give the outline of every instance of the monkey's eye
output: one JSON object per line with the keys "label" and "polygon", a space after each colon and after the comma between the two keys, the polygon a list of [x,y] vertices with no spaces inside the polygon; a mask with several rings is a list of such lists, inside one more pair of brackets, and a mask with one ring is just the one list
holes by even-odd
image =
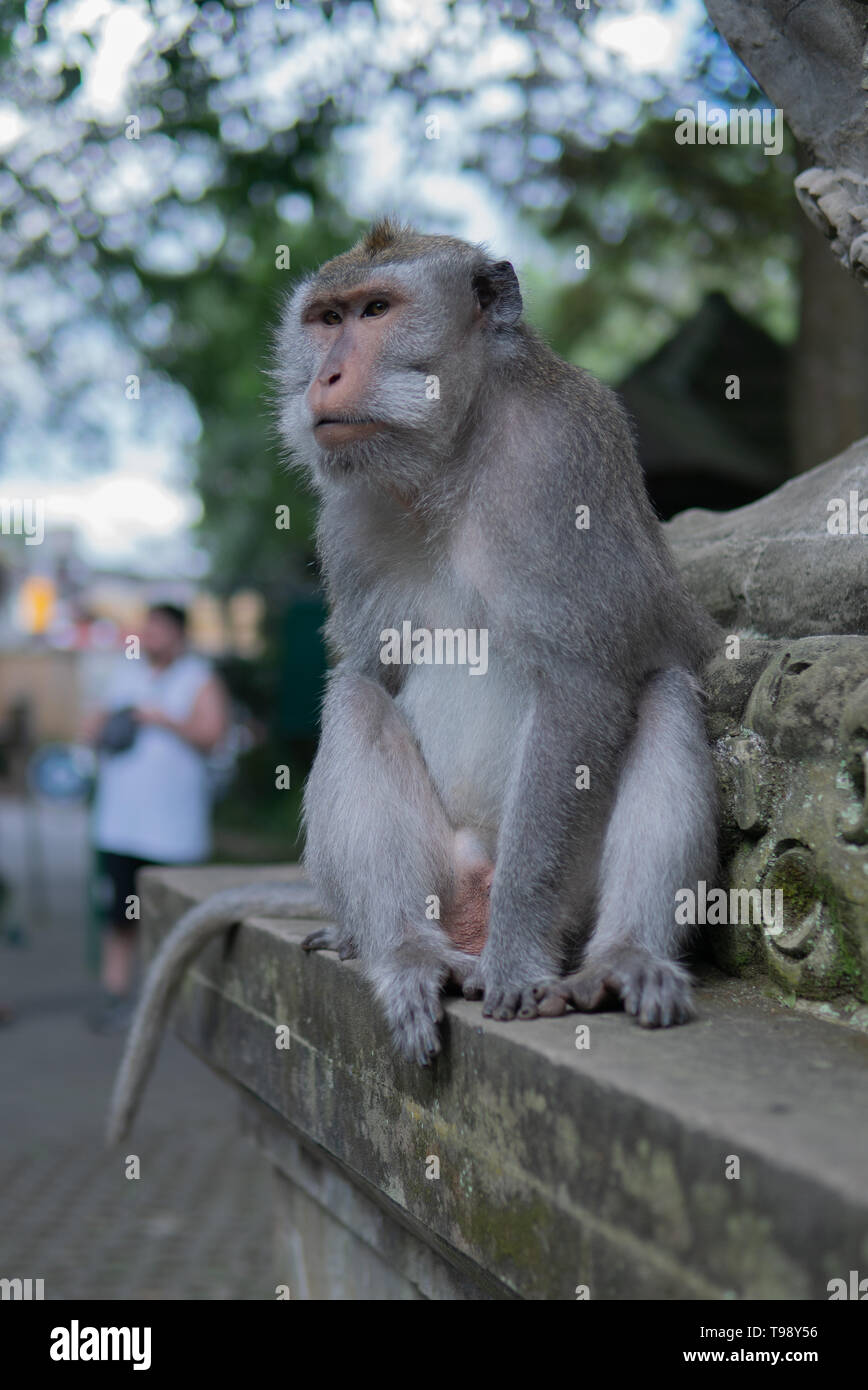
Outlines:
{"label": "monkey's eye", "polygon": [[381,316],[388,310],[389,306],[388,300],[381,299],[377,299],[367,304],[363,312],[362,316],[376,317]]}
{"label": "monkey's eye", "polygon": [[341,316],[336,310],[325,310],[322,315],[322,322],[327,325],[332,326],[341,322]]}

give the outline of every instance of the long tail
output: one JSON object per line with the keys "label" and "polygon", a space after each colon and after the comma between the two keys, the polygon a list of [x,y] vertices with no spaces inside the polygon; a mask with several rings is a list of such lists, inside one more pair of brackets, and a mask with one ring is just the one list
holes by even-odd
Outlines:
{"label": "long tail", "polygon": [[113,1145],[128,1133],[156,1055],[169,1009],[188,965],[209,940],[244,918],[254,916],[284,918],[323,919],[323,911],[309,882],[270,882],[236,887],[216,893],[184,914],[162,943],[148,970],[113,1090],[106,1132],[107,1142]]}

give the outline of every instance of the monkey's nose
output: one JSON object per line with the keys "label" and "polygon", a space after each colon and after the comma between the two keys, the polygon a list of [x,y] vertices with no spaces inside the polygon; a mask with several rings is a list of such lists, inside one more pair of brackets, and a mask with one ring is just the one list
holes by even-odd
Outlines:
{"label": "monkey's nose", "polygon": [[310,411],[315,419],[326,414],[340,413],[347,409],[351,409],[353,405],[351,383],[342,370],[336,370],[313,380],[309,389],[307,398]]}

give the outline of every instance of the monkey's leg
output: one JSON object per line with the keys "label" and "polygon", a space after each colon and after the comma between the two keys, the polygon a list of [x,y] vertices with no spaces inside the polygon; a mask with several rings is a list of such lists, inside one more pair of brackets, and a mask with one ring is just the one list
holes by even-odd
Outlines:
{"label": "monkey's leg", "polygon": [[341,940],[352,941],[386,1015],[398,1049],[425,1065],[439,1050],[437,1023],[442,1016],[441,992],[450,969],[466,972],[466,956],[454,946],[445,928],[450,914],[467,917],[462,884],[466,879],[460,837],[450,825],[409,726],[387,693],[376,683],[358,674],[339,671],[332,677],[325,704],[320,745],[305,791],[307,838],[305,864],[312,881],[340,926]]}
{"label": "monkey's leg", "polygon": [[[477,969],[464,984],[466,997],[484,996],[483,1014],[501,1020],[537,1015],[537,987],[554,983],[559,976],[563,931],[587,918],[596,887],[605,828],[613,801],[617,772],[634,720],[625,692],[588,665],[578,666],[541,685],[522,730],[498,843],[497,863],[491,893],[490,932]],[[580,790],[576,787],[575,770],[580,764],[590,767],[590,784]]]}
{"label": "monkey's leg", "polygon": [[539,1013],[546,1015],[560,1014],[568,1007],[593,1011],[614,997],[645,1026],[666,1026],[686,1021],[694,1014],[689,975],[676,959],[686,931],[675,922],[676,893],[681,889],[697,890],[697,881],[713,882],[716,869],[717,799],[714,775],[697,685],[688,672],[673,668],[656,673],[643,689],[635,735],[629,749],[604,842],[598,920],[580,971],[538,991]]}
{"label": "monkey's leg", "polygon": [[[450,959],[452,980],[461,985],[473,968],[484,946],[487,934],[490,892],[494,867],[477,836],[468,828],[461,828],[452,835],[450,855],[455,878],[453,893],[443,912],[442,925],[460,958]],[[344,929],[336,925],[329,925],[311,932],[302,942],[302,948],[309,951],[334,950],[342,960],[356,958],[358,954],[355,944]]]}

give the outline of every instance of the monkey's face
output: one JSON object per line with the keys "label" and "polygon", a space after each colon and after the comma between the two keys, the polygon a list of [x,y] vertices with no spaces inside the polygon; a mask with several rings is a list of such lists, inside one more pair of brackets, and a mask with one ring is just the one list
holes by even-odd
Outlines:
{"label": "monkey's face", "polygon": [[[477,249],[451,239],[416,237],[411,243],[413,254],[376,265],[359,265],[355,251],[328,264],[316,277],[299,287],[289,303],[278,342],[279,362],[276,374],[282,388],[281,427],[288,446],[321,483],[352,477],[401,496],[415,496],[443,471],[485,376],[492,299],[481,271],[488,263]],[[513,271],[509,268],[517,299],[516,320],[522,307]],[[426,251],[427,242],[438,244],[436,251]]]}
{"label": "monkey's face", "polygon": [[317,367],[305,395],[313,437],[319,451],[321,464],[347,468],[358,453],[352,446],[387,435],[390,428],[412,425],[420,399],[419,382],[413,373],[401,367],[399,354],[389,350],[407,323],[408,298],[398,283],[386,274],[361,285],[340,293],[320,290],[304,307],[301,320]]}

